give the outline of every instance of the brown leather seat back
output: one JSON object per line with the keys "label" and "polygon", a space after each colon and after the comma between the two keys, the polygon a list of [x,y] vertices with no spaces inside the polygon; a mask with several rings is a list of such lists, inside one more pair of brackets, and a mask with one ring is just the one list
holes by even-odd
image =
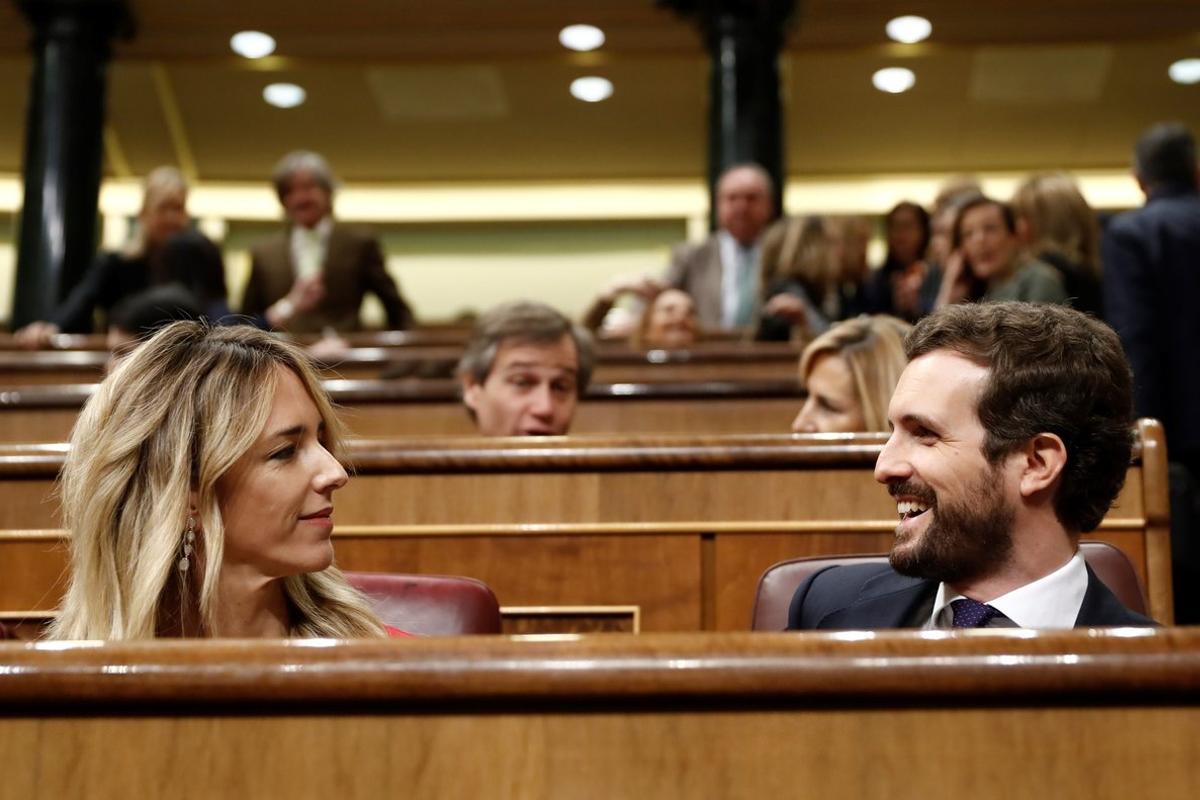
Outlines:
{"label": "brown leather seat back", "polygon": [[496,634],[502,630],[498,600],[489,587],[481,581],[468,577],[357,572],[346,572],[347,580],[368,597],[375,612],[385,624],[415,634],[429,636],[447,636],[467,634]]}
{"label": "brown leather seat back", "polygon": [[[829,566],[882,562],[886,562],[887,554],[872,554],[791,559],[778,563],[768,568],[760,578],[752,618],[751,629],[757,631],[780,631],[786,628],[790,602],[797,588],[809,576]],[[1099,578],[1127,608],[1141,614],[1147,614],[1147,606],[1140,580],[1133,565],[1123,551],[1105,542],[1083,540],[1079,547],[1086,561]]]}

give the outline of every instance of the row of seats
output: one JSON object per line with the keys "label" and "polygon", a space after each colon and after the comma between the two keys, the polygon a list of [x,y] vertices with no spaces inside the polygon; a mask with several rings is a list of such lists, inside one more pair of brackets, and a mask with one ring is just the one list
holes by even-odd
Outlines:
{"label": "row of seats", "polygon": [[[350,582],[369,597],[377,614],[386,624],[422,635],[498,634],[501,630],[500,608],[496,596],[485,584],[472,578],[460,577],[351,572],[346,574]],[[856,555],[794,559],[781,562],[767,569],[759,581],[751,628],[757,631],[779,631],[786,627],[789,603],[797,587],[812,574],[831,566],[885,561],[887,555]],[[1148,614],[1147,604],[1135,569],[1126,555],[1119,549],[1103,542],[1083,542],[1080,549],[1089,566],[1128,608],[1142,614]]]}

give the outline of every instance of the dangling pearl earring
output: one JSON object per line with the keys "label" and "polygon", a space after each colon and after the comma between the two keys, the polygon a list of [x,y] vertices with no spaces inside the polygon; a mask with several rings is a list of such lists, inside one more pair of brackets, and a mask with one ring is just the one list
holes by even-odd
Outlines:
{"label": "dangling pearl earring", "polygon": [[187,521],[187,526],[183,536],[181,548],[181,556],[177,564],[177,567],[181,574],[186,574],[190,565],[189,557],[193,554],[193,546],[195,538],[194,525],[194,518],[189,514]]}

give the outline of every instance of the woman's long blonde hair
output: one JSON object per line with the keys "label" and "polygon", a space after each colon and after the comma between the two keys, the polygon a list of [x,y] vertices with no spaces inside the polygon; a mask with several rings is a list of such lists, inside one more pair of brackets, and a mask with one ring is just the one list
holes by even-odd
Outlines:
{"label": "woman's long blonde hair", "polygon": [[1017,189],[1012,199],[1012,206],[1018,218],[1023,218],[1032,229],[1032,240],[1028,246],[1034,255],[1045,252],[1054,253],[1083,268],[1089,273],[1099,276],[1101,272],[1099,248],[1099,225],[1095,213],[1084,198],[1073,178],[1065,173],[1053,172],[1035,174],[1026,179]]}
{"label": "woman's long blonde hair", "polygon": [[800,282],[808,293],[812,302],[819,307],[827,290],[839,280],[841,269],[837,254],[832,226],[829,220],[822,216],[813,215],[786,218],[775,222],[763,236],[761,261],[763,269],[760,291],[765,294],[777,280],[792,279]]}
{"label": "woman's long blonde hair", "polygon": [[862,413],[866,431],[883,432],[888,430],[887,411],[892,393],[907,362],[902,342],[912,326],[897,318],[885,315],[863,316],[837,323],[810,343],[803,352],[799,366],[801,381],[805,384],[818,356],[829,354],[841,357],[851,372]]}
{"label": "woman's long blonde hair", "polygon": [[[65,522],[71,533],[71,580],[50,636],[59,639],[143,640],[181,632],[210,636],[220,635],[215,625],[224,531],[215,489],[217,481],[247,451],[262,431],[272,406],[279,365],[294,372],[306,388],[326,426],[327,447],[338,456],[343,438],[339,419],[301,349],[248,326],[214,328],[194,321],[170,324],[136,350],[108,376],[84,408],[74,428],[60,486]],[[291,636],[361,637],[385,635],[385,630],[362,597],[333,566],[324,570],[284,578],[284,591],[292,612]],[[194,493],[198,524],[194,562],[204,566],[183,573],[176,567]]]}
{"label": "woman's long blonde hair", "polygon": [[148,173],[143,182],[142,202],[138,217],[138,224],[131,237],[122,250],[124,256],[131,259],[139,258],[147,254],[149,243],[146,238],[145,218],[151,208],[166,196],[181,195],[185,201],[189,191],[189,186],[182,172],[175,167],[167,166],[160,166]]}

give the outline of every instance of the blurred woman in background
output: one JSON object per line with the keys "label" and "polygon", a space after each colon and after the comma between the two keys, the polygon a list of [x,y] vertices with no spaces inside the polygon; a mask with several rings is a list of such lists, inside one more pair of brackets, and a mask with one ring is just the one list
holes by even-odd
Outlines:
{"label": "blurred woman in background", "polygon": [[1026,249],[1034,256],[1058,270],[1072,305],[1079,310],[1102,316],[1101,267],[1099,253],[1099,225],[1094,212],[1071,177],[1063,173],[1040,173],[1028,177],[1016,190],[1012,202],[1016,218],[1017,233]]}
{"label": "blurred woman in background", "polygon": [[220,250],[199,232],[190,230],[186,206],[189,187],[181,172],[173,167],[157,167],[144,179],[142,204],[132,238],[121,251],[100,254],[90,268],[49,320],[34,322],[15,332],[15,339],[20,346],[30,349],[48,347],[57,333],[85,333],[93,331],[93,314],[96,306],[108,313],[121,302],[152,287],[178,282],[189,291],[202,308],[212,307],[215,313],[227,312],[224,270]]}

